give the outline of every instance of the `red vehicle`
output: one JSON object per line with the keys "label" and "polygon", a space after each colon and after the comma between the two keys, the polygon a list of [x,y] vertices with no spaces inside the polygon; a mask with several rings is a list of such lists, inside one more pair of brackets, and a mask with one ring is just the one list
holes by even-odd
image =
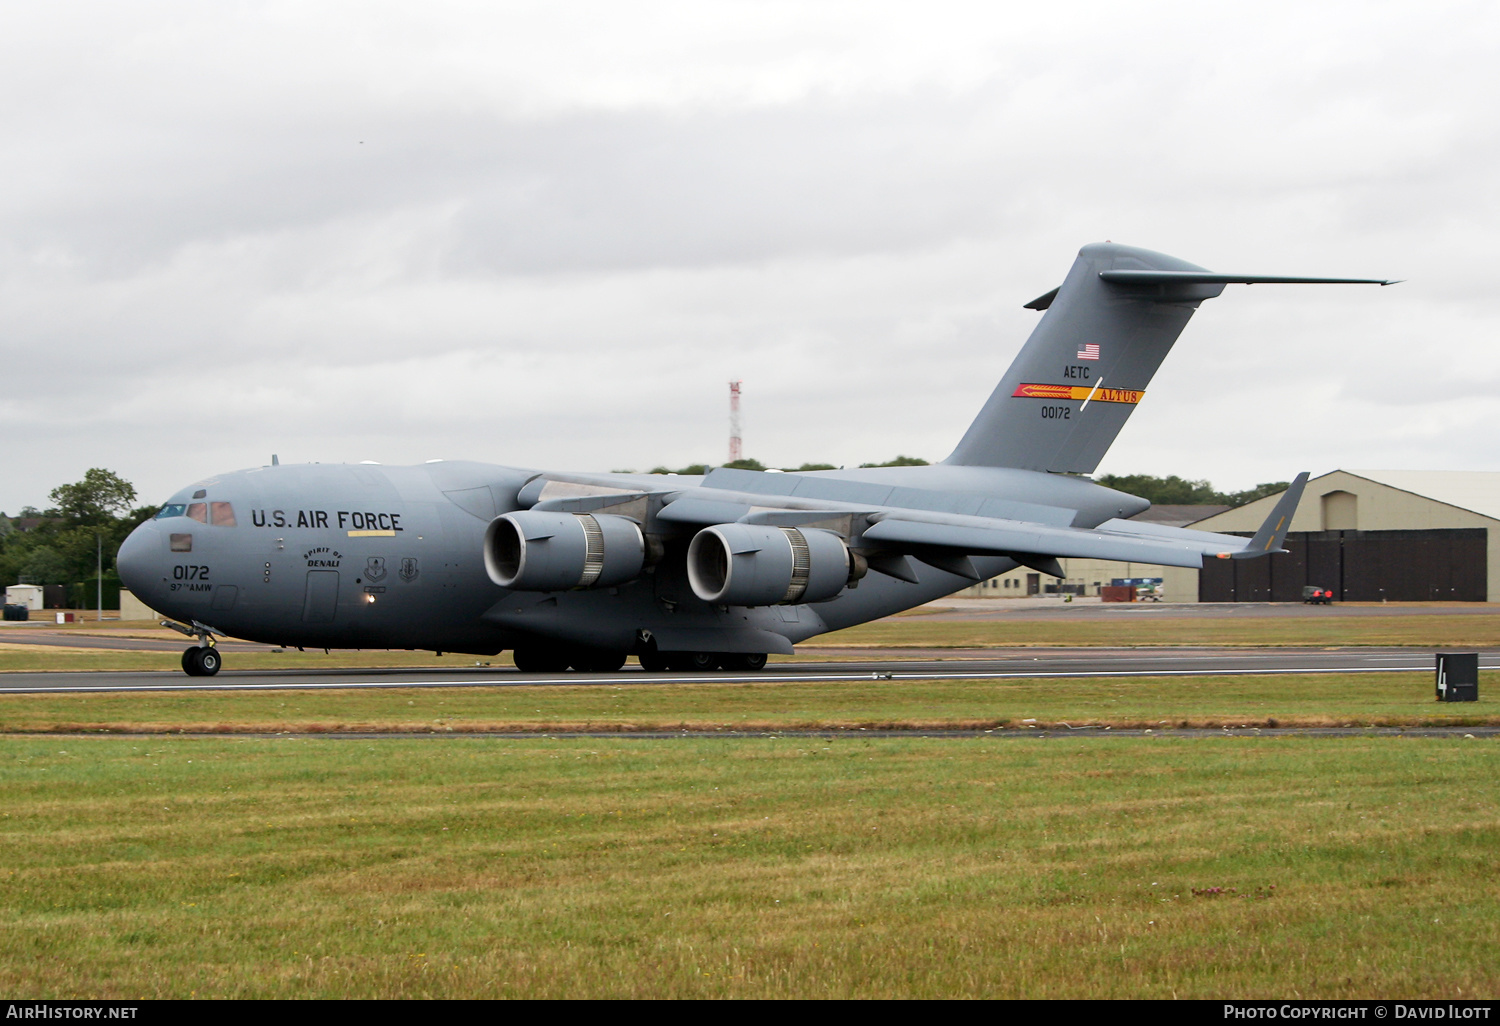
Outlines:
{"label": "red vehicle", "polygon": [[1313,585],[1304,587],[1302,601],[1306,604],[1331,604],[1333,600],[1333,594],[1331,590]]}

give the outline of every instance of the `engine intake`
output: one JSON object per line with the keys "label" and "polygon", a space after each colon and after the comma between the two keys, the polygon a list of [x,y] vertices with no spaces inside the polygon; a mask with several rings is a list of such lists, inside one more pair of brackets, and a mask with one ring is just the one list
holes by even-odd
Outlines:
{"label": "engine intake", "polygon": [[818,529],[802,529],[742,524],[723,524],[701,530],[690,543],[687,559],[688,579],[695,594],[704,601],[717,604],[750,606],[814,602],[834,598],[853,578],[853,562],[844,540],[834,532]]}
{"label": "engine intake", "polygon": [[627,517],[544,511],[523,511],[504,514],[491,521],[485,535],[484,556],[486,571],[493,582],[508,589],[526,591],[553,591],[612,586],[634,579],[641,573],[646,553],[645,539],[638,524]]}

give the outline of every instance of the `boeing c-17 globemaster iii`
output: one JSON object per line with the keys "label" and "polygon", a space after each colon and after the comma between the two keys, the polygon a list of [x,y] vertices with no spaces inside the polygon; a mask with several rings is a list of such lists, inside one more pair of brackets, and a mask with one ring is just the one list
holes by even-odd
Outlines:
{"label": "boeing c-17 globemaster iii", "polygon": [[221,474],[182,489],[126,540],[117,557],[121,578],[134,594],[196,642],[182,657],[188,675],[213,675],[222,664],[214,636],[231,636],[294,647],[408,649],[491,655],[510,649],[521,671],[613,671],[633,653],[647,670],[757,669],[807,638],[903,611],[1022,565],[1060,578],[1059,557],[1082,557],[1197,568],[1208,558],[1253,559],[1279,551],[1308,475],[1301,474],[1252,539],[1132,522],[1150,503],[1088,480],[1198,305],[1233,283],[1391,283],[1375,279],[1220,275],[1167,255],[1111,243],[1084,246],[1061,286],[1025,305],[1044,312],[1040,322],[949,458],[936,465],[783,473],[717,468],[700,477],[547,471],[449,460],[408,467],[373,465],[273,465]]}

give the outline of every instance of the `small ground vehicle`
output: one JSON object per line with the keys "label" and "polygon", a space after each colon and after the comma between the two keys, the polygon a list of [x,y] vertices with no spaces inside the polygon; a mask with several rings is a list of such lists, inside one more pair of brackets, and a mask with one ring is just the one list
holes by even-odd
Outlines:
{"label": "small ground vehicle", "polygon": [[1333,598],[1333,594],[1331,590],[1315,585],[1308,585],[1303,588],[1302,597],[1303,604],[1318,604],[1331,605]]}

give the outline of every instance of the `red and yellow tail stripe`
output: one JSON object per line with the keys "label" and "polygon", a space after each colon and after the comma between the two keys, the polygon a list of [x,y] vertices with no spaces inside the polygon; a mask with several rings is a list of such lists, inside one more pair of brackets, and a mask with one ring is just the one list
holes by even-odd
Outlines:
{"label": "red and yellow tail stripe", "polygon": [[1144,390],[1140,390],[1038,383],[1021,383],[1012,394],[1015,397],[1024,397],[1050,399],[1065,399],[1132,404],[1137,404],[1144,395]]}

